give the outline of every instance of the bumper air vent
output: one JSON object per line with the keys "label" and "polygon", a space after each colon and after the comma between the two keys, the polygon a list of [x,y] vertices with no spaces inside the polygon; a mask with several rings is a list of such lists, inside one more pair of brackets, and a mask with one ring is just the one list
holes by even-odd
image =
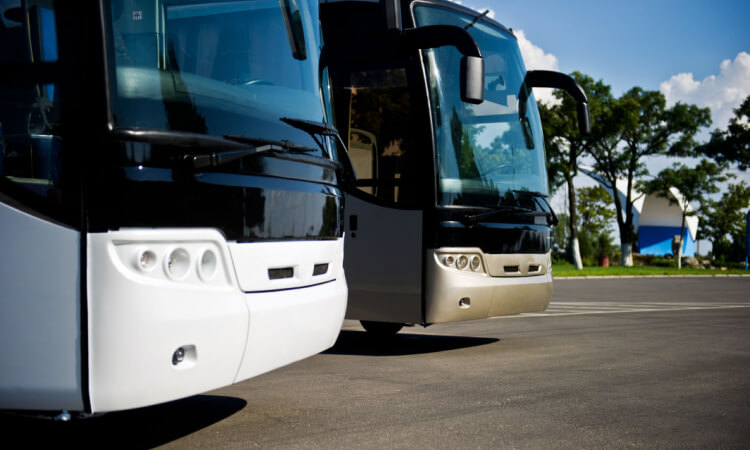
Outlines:
{"label": "bumper air vent", "polygon": [[325,264],[315,264],[314,267],[313,272],[313,276],[318,276],[327,273],[328,269],[328,263],[323,263]]}
{"label": "bumper air vent", "polygon": [[294,275],[294,271],[293,267],[287,267],[285,268],[278,268],[268,269],[268,276],[270,280],[284,279],[288,278],[292,278]]}

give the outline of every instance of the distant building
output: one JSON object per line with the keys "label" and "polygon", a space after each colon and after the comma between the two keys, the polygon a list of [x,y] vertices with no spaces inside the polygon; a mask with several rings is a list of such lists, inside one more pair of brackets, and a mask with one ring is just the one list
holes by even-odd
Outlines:
{"label": "distant building", "polygon": [[[638,234],[638,253],[643,254],[660,256],[673,254],[672,249],[672,243],[675,237],[680,235],[682,216],[682,196],[676,188],[671,188],[668,195],[677,200],[679,204],[670,204],[668,199],[655,194],[647,195],[633,190],[631,197],[636,199],[633,205],[634,226]],[[682,256],[695,256],[695,243],[697,238],[698,218],[694,216],[688,216],[682,239],[683,246],[682,251]],[[581,171],[602,185],[612,195],[611,191],[605,185],[605,181],[589,166],[578,166]],[[625,205],[627,182],[623,179],[616,183],[617,193]],[[688,204],[688,212],[692,209]]]}

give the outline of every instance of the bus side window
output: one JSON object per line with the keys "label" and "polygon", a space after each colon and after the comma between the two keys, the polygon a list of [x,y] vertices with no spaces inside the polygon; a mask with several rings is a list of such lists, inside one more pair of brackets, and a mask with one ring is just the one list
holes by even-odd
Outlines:
{"label": "bus side window", "polygon": [[[56,83],[40,84],[29,78],[28,84],[0,86],[0,175],[14,184],[43,198],[56,198],[54,191],[59,181],[61,162],[61,142],[58,135],[59,121],[59,89]],[[57,34],[54,10],[27,2],[23,7],[20,2],[11,2],[10,6],[0,9],[0,14],[5,19],[0,26],[0,48],[5,49],[0,54],[0,63],[19,63],[31,65],[57,61]]]}

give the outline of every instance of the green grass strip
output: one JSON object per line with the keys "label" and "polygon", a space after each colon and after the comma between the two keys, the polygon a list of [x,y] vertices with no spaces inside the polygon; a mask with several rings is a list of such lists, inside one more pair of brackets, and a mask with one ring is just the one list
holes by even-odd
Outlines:
{"label": "green grass strip", "polygon": [[560,264],[554,263],[552,266],[554,278],[571,277],[610,276],[710,276],[743,275],[750,276],[750,271],[734,269],[723,270],[717,269],[698,269],[684,266],[681,270],[674,267],[646,266],[635,266],[631,267],[613,266],[608,267],[586,266],[581,270],[576,270],[572,264]]}

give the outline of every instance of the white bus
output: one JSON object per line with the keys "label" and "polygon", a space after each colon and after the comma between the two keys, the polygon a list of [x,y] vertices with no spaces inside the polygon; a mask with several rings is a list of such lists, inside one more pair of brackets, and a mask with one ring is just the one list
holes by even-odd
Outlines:
{"label": "white bus", "polygon": [[60,413],[59,418],[140,407],[189,396],[238,382],[324,350],[334,344],[344,318],[347,290],[343,269],[343,196],[339,186],[342,173],[331,117],[328,72],[319,66],[322,46],[317,0],[196,0],[112,0],[69,2],[46,0],[11,0],[0,3],[0,255],[4,260],[0,269],[0,409]]}
{"label": "white bus", "polygon": [[337,127],[348,140],[349,155],[357,174],[356,188],[346,190],[346,222],[345,267],[349,284],[348,319],[360,320],[367,331],[388,335],[396,332],[405,324],[429,325],[544,310],[553,294],[549,228],[557,221],[550,206],[542,128],[531,87],[563,87],[579,102],[578,121],[584,132],[590,126],[585,91],[570,77],[553,71],[526,71],[514,33],[484,15],[451,2],[439,0],[408,0],[401,2],[321,1],[321,15],[334,91],[334,114]]}

